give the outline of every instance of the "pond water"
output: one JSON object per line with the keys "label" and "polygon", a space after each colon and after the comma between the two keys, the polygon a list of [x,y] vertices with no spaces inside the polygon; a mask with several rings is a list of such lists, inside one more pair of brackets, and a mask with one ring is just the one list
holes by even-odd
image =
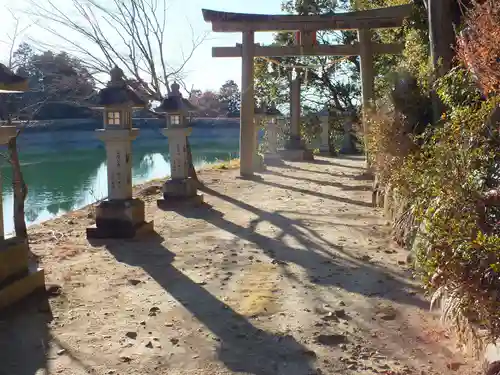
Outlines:
{"label": "pond water", "polygon": [[[22,134],[19,143],[19,147],[23,173],[29,190],[26,205],[26,219],[28,224],[39,223],[92,203],[107,196],[107,175],[105,150],[102,143],[95,138],[95,132],[88,130],[58,130]],[[139,137],[133,142],[133,184],[139,184],[155,178],[166,178],[170,171],[167,139],[161,134],[160,129],[141,129]],[[196,168],[206,164],[238,157],[239,137],[239,128],[233,127],[194,128],[190,138]],[[11,183],[11,167],[3,160],[0,169],[2,174],[4,221],[6,234],[13,232],[13,199]]]}

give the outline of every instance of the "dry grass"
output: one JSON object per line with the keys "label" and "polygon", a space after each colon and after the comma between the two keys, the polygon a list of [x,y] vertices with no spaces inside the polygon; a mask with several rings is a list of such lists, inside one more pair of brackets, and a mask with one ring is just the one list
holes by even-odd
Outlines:
{"label": "dry grass", "polygon": [[369,120],[367,137],[369,153],[380,183],[384,186],[388,183],[395,170],[401,167],[405,157],[408,155],[414,146],[413,142],[406,131],[406,127],[402,116],[395,112],[381,110],[377,113],[373,113]]}
{"label": "dry grass", "polygon": [[280,275],[280,271],[273,265],[259,263],[253,265],[244,276],[242,279],[239,292],[241,299],[234,308],[241,314],[248,317],[257,316],[270,316],[276,313],[280,308],[278,301],[280,295],[278,286],[278,282]]}
{"label": "dry grass", "polygon": [[240,167],[240,159],[231,159],[228,161],[220,162],[212,164],[205,169],[217,170],[221,170],[236,169]]}

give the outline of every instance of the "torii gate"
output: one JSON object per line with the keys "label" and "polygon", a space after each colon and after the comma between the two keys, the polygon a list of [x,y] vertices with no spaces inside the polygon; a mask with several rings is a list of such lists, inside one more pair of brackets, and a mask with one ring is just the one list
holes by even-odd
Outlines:
{"label": "torii gate", "polygon": [[[362,104],[364,109],[369,107],[374,95],[374,83],[373,54],[394,54],[401,53],[404,46],[400,44],[382,44],[372,42],[372,29],[401,27],[404,20],[410,16],[413,7],[409,5],[343,13],[332,13],[320,15],[276,15],[233,13],[202,9],[204,20],[211,23],[213,32],[242,32],[242,44],[238,44],[234,47],[212,47],[212,57],[242,57],[242,81],[240,119],[240,176],[245,177],[252,177],[254,173],[253,160],[253,153],[256,147],[253,125],[254,109],[254,57],[274,57],[307,55],[360,56],[362,88]],[[351,45],[318,45],[314,43],[317,30],[358,30],[358,43]],[[255,43],[254,32],[276,32],[285,31],[300,32],[300,40],[294,46],[261,46]],[[291,136],[298,136],[300,116],[300,104],[300,81],[291,84]]]}

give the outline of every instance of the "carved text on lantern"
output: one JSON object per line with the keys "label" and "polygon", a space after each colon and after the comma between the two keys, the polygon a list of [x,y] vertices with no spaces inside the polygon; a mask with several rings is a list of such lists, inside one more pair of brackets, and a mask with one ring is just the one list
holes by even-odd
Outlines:
{"label": "carved text on lantern", "polygon": [[[117,170],[115,176],[116,174],[116,180],[118,187],[121,187],[122,183],[121,178],[122,180],[121,172],[118,170]],[[116,154],[116,165],[117,169],[120,168],[121,166],[121,155],[120,151],[117,151]]]}

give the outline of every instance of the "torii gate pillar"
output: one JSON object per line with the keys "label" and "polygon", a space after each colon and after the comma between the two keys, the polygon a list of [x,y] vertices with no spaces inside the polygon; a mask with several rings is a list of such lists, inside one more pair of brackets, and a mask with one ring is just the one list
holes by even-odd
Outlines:
{"label": "torii gate pillar", "polygon": [[374,97],[374,77],[372,31],[369,29],[358,29],[358,36],[360,55],[360,62],[362,94],[362,108],[363,112],[362,117],[364,140],[364,149],[366,157],[367,165],[369,168],[368,149],[367,151],[368,139],[368,125],[367,121]]}
{"label": "torii gate pillar", "polygon": [[280,152],[284,160],[297,161],[314,160],[313,153],[309,150],[307,150],[305,144],[301,138],[300,130],[301,112],[301,77],[297,77],[291,81],[290,92],[290,137],[285,146],[285,149]]}
{"label": "torii gate pillar", "polygon": [[240,176],[244,178],[250,178],[254,175],[253,155],[256,145],[256,138],[254,134],[254,47],[254,32],[250,31],[242,32],[242,82],[240,112]]}
{"label": "torii gate pillar", "polygon": [[361,72],[362,94],[362,100],[363,110],[367,109],[371,106],[374,95],[374,68],[373,64],[372,37],[372,31],[369,29],[360,29],[358,32],[358,38],[360,46],[360,64]]}

